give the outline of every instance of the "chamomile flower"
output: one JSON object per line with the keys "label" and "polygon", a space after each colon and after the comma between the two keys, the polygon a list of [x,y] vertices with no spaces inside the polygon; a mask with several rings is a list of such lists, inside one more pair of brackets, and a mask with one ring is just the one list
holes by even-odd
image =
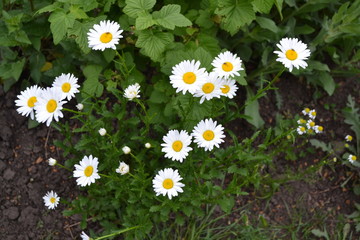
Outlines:
{"label": "chamomile flower", "polygon": [[130,154],[131,150],[131,148],[127,146],[124,146],[122,149],[122,150],[124,153],[125,154]]}
{"label": "chamomile flower", "polygon": [[319,125],[315,125],[313,129],[314,129],[315,133],[321,133],[325,130],[324,129],[323,127]]}
{"label": "chamomile flower", "polygon": [[179,131],[177,130],[170,130],[163,138],[164,143],[161,144],[162,148],[163,147],[161,151],[165,153],[165,157],[170,159],[182,162],[188,156],[188,152],[192,150],[192,148],[188,146],[191,144],[192,137],[184,130]]}
{"label": "chamomile flower", "polygon": [[307,121],[301,118],[296,122],[299,124],[306,124]]}
{"label": "chamomile flower", "polygon": [[241,67],[242,61],[237,55],[238,54],[233,54],[229,51],[225,51],[227,52],[221,53],[213,60],[212,65],[214,68],[214,72],[218,73],[219,77],[230,78],[228,77],[240,76],[240,75],[239,71],[244,69]]}
{"label": "chamomile flower", "polygon": [[351,153],[348,157],[348,161],[351,163],[352,163],[357,160],[357,157],[355,155],[351,155]]}
{"label": "chamomile flower", "polygon": [[52,87],[58,90],[58,91],[62,92],[62,99],[68,98],[66,99],[69,100],[76,95],[74,94],[79,92],[79,90],[78,90],[80,86],[77,84],[78,78],[76,78],[73,74],[67,73],[69,74],[64,74],[64,73],[57,77],[56,77],[52,85]]}
{"label": "chamomile flower", "polygon": [[48,127],[54,118],[56,120],[54,121],[58,121],[60,120],[58,119],[63,117],[63,113],[60,111],[63,109],[62,105],[66,103],[66,101],[62,101],[62,93],[56,89],[54,88],[49,88],[47,89],[42,91],[42,92],[41,96],[37,98],[38,100],[35,105],[35,116],[37,121],[41,123],[45,122]]}
{"label": "chamomile flower", "polygon": [[81,236],[80,236],[82,240],[90,240],[90,237],[83,231],[82,230]]}
{"label": "chamomile flower", "polygon": [[315,119],[317,114],[315,110],[315,109],[311,110],[310,110],[308,114],[308,115],[311,119]]}
{"label": "chamomile flower", "polygon": [[136,84],[130,85],[125,89],[124,93],[124,97],[125,97],[131,101],[136,98],[140,98],[140,85],[138,83],[134,83]]}
{"label": "chamomile flower", "polygon": [[280,40],[280,43],[276,46],[281,50],[279,51],[274,51],[278,56],[279,57],[275,60],[282,63],[285,67],[289,69],[290,73],[294,67],[298,69],[301,68],[299,67],[306,68],[307,67],[307,63],[303,60],[307,60],[310,55],[310,51],[311,50],[307,49],[307,45],[303,43],[299,40],[296,38],[284,38]]}
{"label": "chamomile flower", "polygon": [[310,119],[310,120],[307,121],[306,125],[308,129],[314,129],[315,125],[316,125],[314,121]]}
{"label": "chamomile flower", "polygon": [[236,96],[236,92],[238,88],[236,85],[236,80],[232,79],[228,78],[230,79],[225,79],[223,80],[220,88],[221,90],[221,95],[224,96],[225,96],[231,99],[235,96]]}
{"label": "chamomile flower", "polygon": [[225,137],[224,133],[224,129],[220,123],[218,126],[216,121],[214,121],[210,118],[211,119],[206,119],[199,122],[194,128],[191,135],[194,137],[194,142],[196,142],[199,147],[201,147],[205,148],[205,151],[211,151],[215,145],[218,148],[220,143],[224,142],[223,138]]}
{"label": "chamomile flower", "polygon": [[95,180],[100,178],[99,174],[98,173],[98,158],[94,157],[91,154],[89,157],[85,156],[83,158],[79,163],[80,164],[75,164],[75,169],[73,173],[73,177],[77,177],[77,184],[81,186],[85,186],[95,182]]}
{"label": "chamomile flower", "polygon": [[120,29],[120,25],[117,23],[113,21],[107,20],[108,21],[103,20],[105,21],[100,21],[100,24],[95,24],[92,30],[91,28],[87,34],[89,47],[93,49],[94,50],[99,50],[104,51],[106,47],[107,48],[111,48],[115,50],[116,46],[115,45],[119,43],[119,39],[124,37],[120,34],[124,31]]}
{"label": "chamomile flower", "polygon": [[60,198],[61,197],[58,197],[57,193],[53,191],[49,191],[51,192],[47,192],[45,196],[43,198],[46,208],[47,207],[50,209],[55,209],[57,206],[59,202]]}
{"label": "chamomile flower", "polygon": [[351,142],[353,139],[354,138],[350,135],[346,135],[345,138],[345,139],[347,142]]}
{"label": "chamomile flower", "polygon": [[306,108],[302,110],[302,114],[306,116],[308,115],[311,110],[308,108]]}
{"label": "chamomile flower", "polygon": [[31,119],[34,119],[34,108],[35,104],[38,100],[39,96],[41,95],[42,89],[36,85],[34,86],[29,87],[20,93],[17,97],[18,99],[14,101],[17,107],[16,111],[23,116],[30,116]]}
{"label": "chamomile flower", "polygon": [[129,164],[128,166],[125,162],[121,162],[120,161],[119,166],[115,171],[120,174],[123,175],[127,174],[129,171]]}
{"label": "chamomile flower", "polygon": [[172,74],[170,77],[170,81],[172,85],[176,90],[176,92],[181,92],[181,90],[184,95],[187,92],[194,94],[197,90],[203,81],[205,81],[208,76],[208,74],[204,68],[200,68],[200,62],[194,60],[190,61],[188,60],[184,60],[172,68]]}
{"label": "chamomile flower", "polygon": [[306,128],[303,126],[298,126],[297,129],[298,134],[301,135],[305,134],[306,132]]}
{"label": "chamomile flower", "polygon": [[221,94],[221,90],[220,88],[222,83],[222,79],[218,78],[218,74],[214,72],[211,72],[208,78],[200,84],[198,90],[194,93],[193,97],[201,97],[200,102],[201,105],[205,100],[209,100],[215,97],[220,98]]}
{"label": "chamomile flower", "polygon": [[152,181],[154,190],[156,192],[156,196],[160,195],[161,193],[164,197],[167,193],[169,199],[171,200],[173,196],[178,196],[179,191],[181,194],[183,191],[182,187],[186,186],[184,184],[179,181],[183,178],[179,175],[178,170],[174,170],[171,168],[166,168],[164,169],[159,171]]}
{"label": "chamomile flower", "polygon": [[98,132],[101,136],[105,136],[107,132],[105,128],[100,128],[98,131]]}

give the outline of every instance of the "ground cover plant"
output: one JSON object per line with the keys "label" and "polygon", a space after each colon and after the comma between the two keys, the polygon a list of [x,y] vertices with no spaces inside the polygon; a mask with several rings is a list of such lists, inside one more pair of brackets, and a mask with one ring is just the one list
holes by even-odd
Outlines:
{"label": "ground cover plant", "polygon": [[[336,94],[336,77],[352,77],[358,74],[359,17],[360,1],[336,1],[332,0],[306,1],[257,0],[239,1],[153,1],[132,0],[122,1],[28,1],[2,2],[3,11],[0,27],[7,34],[1,37],[1,56],[0,75],[5,91],[18,82],[22,89],[14,103],[19,114],[28,117],[29,129],[44,124],[59,131],[64,136],[53,143],[61,150],[61,159],[48,158],[48,164],[54,168],[62,168],[68,171],[69,181],[75,181],[82,193],[65,200],[56,189],[48,189],[41,200],[50,210],[66,204],[65,216],[81,214],[81,239],[101,239],[121,236],[126,239],[163,238],[173,234],[178,238],[201,239],[246,238],[248,233],[263,238],[263,232],[247,228],[239,230],[236,223],[221,226],[221,219],[235,211],[237,199],[254,191],[262,191],[262,197],[270,198],[280,185],[290,179],[275,180],[265,169],[274,167],[275,159],[296,160],[306,155],[311,145],[324,152],[321,161],[307,171],[313,173],[325,166],[333,166],[334,157],[356,172],[360,135],[357,103],[350,95],[343,115],[354,133],[344,133],[343,139],[356,145],[347,144],[348,151],[342,155],[337,154],[333,145],[317,139],[330,130],[321,124],[321,116],[313,106],[297,106],[298,113],[289,117],[276,112],[275,125],[267,125],[261,114],[261,101],[271,93],[275,93],[278,109],[284,97],[276,89],[279,79],[300,78],[316,89],[312,98]],[[239,121],[247,121],[252,127],[235,131],[233,127]],[[311,235],[329,238],[325,229],[312,229]],[[101,225],[101,232],[88,228],[88,218]],[[351,230],[344,230],[342,237],[346,238]],[[348,217],[357,220],[358,212]]]}

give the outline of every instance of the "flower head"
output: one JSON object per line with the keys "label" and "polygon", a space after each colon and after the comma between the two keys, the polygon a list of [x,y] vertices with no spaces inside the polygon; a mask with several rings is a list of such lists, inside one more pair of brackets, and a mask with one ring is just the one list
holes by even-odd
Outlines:
{"label": "flower head", "polygon": [[218,77],[217,73],[214,72],[210,73],[208,78],[200,84],[198,90],[194,93],[194,97],[201,97],[200,102],[201,105],[205,100],[209,100],[215,97],[220,98],[221,94],[221,90],[220,88],[222,84],[222,79]]}
{"label": "flower head", "polygon": [[16,109],[18,113],[22,115],[27,117],[29,114],[31,119],[34,119],[34,108],[35,104],[38,100],[38,99],[42,92],[41,88],[35,85],[36,86],[33,86],[29,87],[20,93],[17,97],[19,99],[15,100],[15,103],[18,108]]}
{"label": "flower head", "polygon": [[107,132],[105,128],[100,128],[98,131],[98,132],[101,136],[105,136]]}
{"label": "flower head", "polygon": [[79,163],[80,164],[75,164],[75,169],[73,173],[73,177],[77,177],[78,179],[76,180],[78,185],[83,186],[90,185],[90,184],[95,182],[95,180],[100,178],[100,177],[98,173],[98,158],[94,157],[91,154],[89,157],[85,156],[83,158]]}
{"label": "flower head", "polygon": [[120,161],[119,166],[116,170],[116,172],[122,175],[124,175],[128,173],[129,171],[129,164],[128,166],[125,162],[121,162]]}
{"label": "flower head", "polygon": [[82,230],[81,236],[80,236],[82,240],[90,240],[91,238],[83,231]]}
{"label": "flower head", "polygon": [[64,73],[57,77],[56,77],[52,85],[52,87],[57,89],[58,91],[62,93],[62,95],[61,99],[63,99],[67,98],[67,100],[69,100],[73,97],[76,95],[74,94],[79,92],[79,90],[78,90],[80,86],[77,84],[78,78],[69,73],[68,74],[64,74]]}
{"label": "flower head", "polygon": [[146,142],[144,146],[146,146],[144,147],[148,149],[151,148],[151,144],[148,142],[147,143]]}
{"label": "flower head", "polygon": [[81,103],[78,103],[76,106],[76,108],[80,111],[82,111],[84,107],[85,106]]}
{"label": "flower head", "polygon": [[302,114],[306,116],[308,115],[311,110],[309,108],[305,108],[302,110]]}
{"label": "flower head", "polygon": [[315,125],[313,129],[314,129],[315,133],[323,133],[324,129],[323,127],[319,125]]}
{"label": "flower head", "polygon": [[351,155],[351,153],[348,157],[348,161],[351,163],[352,163],[357,160],[357,157],[355,155]]}
{"label": "flower head", "polygon": [[225,96],[231,99],[235,96],[236,96],[236,92],[238,88],[236,85],[236,81],[234,79],[230,79],[230,78],[222,81],[220,89],[221,89],[221,95],[224,96]]}
{"label": "flower head", "polygon": [[282,63],[285,67],[289,69],[290,73],[294,67],[298,69],[300,68],[298,67],[307,68],[307,63],[303,60],[307,60],[310,55],[310,51],[311,50],[307,49],[307,45],[303,43],[299,40],[296,38],[284,38],[280,40],[280,43],[276,46],[281,50],[279,51],[274,51],[278,56],[279,57],[275,60]]}
{"label": "flower head", "polygon": [[306,128],[303,126],[298,126],[297,129],[298,134],[301,135],[305,134],[306,132]]}
{"label": "flower head", "polygon": [[314,129],[314,128],[316,125],[314,121],[310,119],[310,120],[307,121],[306,125],[308,129]]}
{"label": "flower head", "polygon": [[161,144],[162,148],[162,152],[165,152],[165,157],[170,159],[182,162],[188,156],[188,152],[192,150],[192,148],[188,146],[191,144],[191,140],[192,138],[186,131],[182,130],[180,132],[177,130],[170,130],[163,138],[164,143]]}
{"label": "flower head", "polygon": [[99,50],[104,51],[106,47],[107,48],[111,48],[115,50],[116,46],[115,45],[119,43],[119,39],[124,37],[120,34],[124,31],[120,29],[120,25],[117,23],[113,21],[107,20],[108,21],[103,20],[105,21],[100,21],[100,24],[95,24],[92,30],[91,28],[87,34],[88,36],[88,41],[89,47],[93,49],[94,50]]}
{"label": "flower head", "polygon": [[125,89],[124,93],[124,97],[125,97],[131,101],[132,100],[136,98],[140,98],[140,94],[139,96],[140,90],[140,85],[138,83],[134,83],[136,84],[130,85]]}
{"label": "flower head", "polygon": [[345,138],[345,139],[347,142],[351,142],[353,139],[354,138],[350,135],[346,135]]}
{"label": "flower head", "polygon": [[308,114],[309,118],[314,119],[315,119],[317,114],[315,110],[316,109],[311,109],[313,110],[310,110]]}
{"label": "flower head", "polygon": [[179,175],[178,170],[174,170],[171,168],[165,168],[164,170],[160,170],[157,175],[156,175],[152,181],[154,190],[156,192],[156,196],[160,195],[161,193],[164,197],[167,193],[169,199],[171,200],[173,196],[177,196],[179,192],[183,192],[182,187],[186,186],[184,184],[179,181],[183,178]]}
{"label": "flower head", "polygon": [[223,131],[224,129],[220,123],[218,126],[216,121],[214,121],[210,118],[211,119],[206,119],[199,122],[194,128],[191,135],[194,137],[194,142],[196,142],[199,147],[201,147],[205,148],[205,151],[210,151],[212,150],[214,146],[219,147],[220,142],[221,143],[225,141],[223,139],[225,136]]}
{"label": "flower head", "polygon": [[122,150],[124,153],[125,154],[130,154],[131,150],[130,147],[126,146],[125,145],[122,149]]}
{"label": "flower head", "polygon": [[236,76],[240,76],[240,75],[239,71],[244,69],[241,67],[242,61],[238,56],[237,58],[237,54],[233,54],[229,51],[225,51],[227,52],[221,53],[213,60],[212,64],[214,68],[213,72],[215,72],[221,77],[227,78]]}
{"label": "flower head", "polygon": [[55,191],[49,191],[51,192],[47,192],[45,196],[43,198],[46,208],[47,207],[50,209],[55,209],[59,202],[60,198],[61,197],[58,197],[57,193],[53,192]]}
{"label": "flower head", "polygon": [[301,118],[296,122],[299,124],[306,124],[307,122],[307,121]]}
{"label": "flower head", "polygon": [[63,107],[61,106],[67,101],[62,101],[62,93],[57,89],[53,88],[49,88],[47,89],[42,91],[42,93],[40,97],[38,97],[38,101],[35,104],[35,116],[37,121],[43,123],[41,122],[45,122],[48,127],[54,118],[58,122],[60,120],[58,119],[63,117],[63,113],[61,111]]}
{"label": "flower head", "polygon": [[48,161],[49,165],[51,166],[55,166],[57,162],[57,160],[53,158],[49,158]]}
{"label": "flower head", "polygon": [[172,68],[172,74],[170,77],[170,81],[172,85],[176,90],[176,92],[181,92],[181,90],[184,95],[187,92],[194,94],[197,90],[202,82],[205,81],[208,75],[205,68],[200,68],[200,62],[194,60],[190,61],[188,60],[184,60]]}

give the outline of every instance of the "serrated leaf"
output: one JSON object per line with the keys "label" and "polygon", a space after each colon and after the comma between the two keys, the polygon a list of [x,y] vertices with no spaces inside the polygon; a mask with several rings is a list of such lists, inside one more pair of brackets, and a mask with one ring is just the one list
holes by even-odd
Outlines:
{"label": "serrated leaf", "polygon": [[270,18],[261,17],[257,16],[259,17],[256,17],[256,21],[260,26],[261,27],[265,29],[267,29],[275,33],[279,32],[279,28],[278,27],[273,20],[269,19]]}
{"label": "serrated leaf", "polygon": [[270,11],[274,3],[274,0],[254,0],[252,3],[253,7],[256,13],[257,12],[268,14]]}
{"label": "serrated leaf", "polygon": [[223,197],[223,198],[218,200],[218,203],[220,207],[224,212],[229,213],[230,213],[230,212],[233,207],[235,202],[233,197],[227,196],[229,197]]}
{"label": "serrated leaf", "polygon": [[334,80],[331,75],[327,72],[319,72],[319,81],[321,82],[322,86],[324,89],[328,94],[330,96],[334,93],[336,86],[336,84]]}
{"label": "serrated leaf", "polygon": [[155,24],[156,24],[156,22],[151,15],[147,13],[143,13],[145,14],[141,14],[138,18],[137,16],[135,24],[136,30],[142,30],[146,29]]}
{"label": "serrated leaf", "polygon": [[250,0],[244,0],[240,1],[236,0],[224,0],[219,3],[219,7],[215,11],[215,13],[222,16],[221,27],[227,31],[232,35],[236,34],[240,29],[243,26],[252,22],[255,18],[255,13],[252,5]]}
{"label": "serrated leaf", "polygon": [[71,5],[69,9],[71,15],[74,16],[75,19],[84,19],[88,18],[88,17],[84,10],[80,8],[81,7],[75,5]]}
{"label": "serrated leaf", "polygon": [[51,32],[52,32],[54,44],[58,44],[65,36],[67,32],[68,28],[69,28],[73,27],[75,20],[74,16],[67,14],[61,9],[62,10],[57,10],[53,12],[52,13],[49,18]]}
{"label": "serrated leaf", "polygon": [[144,30],[139,33],[139,35],[138,39],[136,43],[136,47],[138,47],[142,48],[145,54],[155,61],[159,61],[160,59],[161,54],[165,51],[166,45],[172,42],[173,42],[173,35],[169,33],[162,32],[149,30]]}
{"label": "serrated leaf", "polygon": [[154,18],[157,22],[160,25],[166,28],[173,30],[176,26],[179,27],[183,27],[192,25],[191,21],[185,17],[185,16],[180,13],[181,9],[180,5],[172,4],[168,4],[170,5],[163,6],[160,11],[156,11],[152,14]]}
{"label": "serrated leaf", "polygon": [[194,55],[194,59],[199,61],[201,62],[201,66],[211,66],[212,58],[211,54],[207,51],[201,47],[199,47],[195,50]]}
{"label": "serrated leaf", "polygon": [[137,18],[139,13],[143,13],[147,11],[148,10],[152,9],[156,2],[156,0],[127,0],[125,1],[126,5],[123,10],[124,12],[124,13],[133,18]]}
{"label": "serrated leaf", "polygon": [[73,26],[74,27],[68,30],[69,35],[75,38],[75,41],[83,52],[85,53],[89,53],[91,49],[88,47],[88,43],[87,34],[92,25],[91,23],[82,23],[76,20],[75,21]]}
{"label": "serrated leaf", "polygon": [[98,79],[100,74],[102,70],[102,67],[98,65],[87,65],[83,70],[83,74],[85,75],[86,79],[83,84],[83,89],[86,94],[89,94],[93,96],[100,97],[102,94],[104,87],[99,81]]}
{"label": "serrated leaf", "polygon": [[328,240],[329,238],[329,237],[326,231],[322,231],[318,229],[315,229],[311,230],[312,233],[313,234],[317,237],[324,237]]}

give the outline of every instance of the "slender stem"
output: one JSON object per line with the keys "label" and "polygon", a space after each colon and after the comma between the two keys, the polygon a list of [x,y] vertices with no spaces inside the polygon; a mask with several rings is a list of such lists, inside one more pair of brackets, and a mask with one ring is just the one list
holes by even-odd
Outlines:
{"label": "slender stem", "polygon": [[136,98],[135,97],[134,101],[141,106],[142,109],[145,115],[143,120],[146,127],[146,133],[149,133],[150,126],[149,122],[149,118],[147,113],[145,105],[139,100]]}
{"label": "slender stem", "polygon": [[81,112],[66,108],[63,108],[64,111],[66,111],[77,114],[82,115],[89,115],[87,113]]}
{"label": "slender stem", "polygon": [[98,173],[100,176],[112,179],[114,179],[114,178],[108,175],[100,173]]}
{"label": "slender stem", "polygon": [[132,230],[136,229],[137,228],[142,227],[140,226],[136,226],[134,227],[128,228],[121,230],[115,232],[110,234],[99,237],[94,239],[95,240],[99,240],[115,236],[122,233]]}
{"label": "slender stem", "polygon": [[71,172],[72,172],[74,171],[69,168],[61,164],[57,163],[56,162],[55,166],[59,166],[59,167],[67,170]]}

